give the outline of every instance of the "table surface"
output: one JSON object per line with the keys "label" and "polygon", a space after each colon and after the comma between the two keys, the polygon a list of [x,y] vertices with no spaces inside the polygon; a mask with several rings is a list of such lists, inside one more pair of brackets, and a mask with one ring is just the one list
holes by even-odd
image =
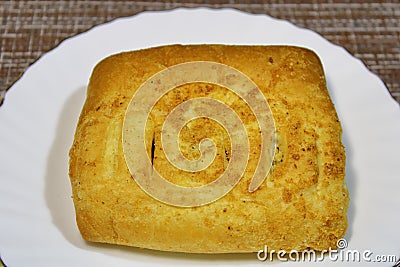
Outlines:
{"label": "table surface", "polygon": [[298,26],[307,28],[317,32],[330,41],[343,47],[356,57],[362,60],[367,67],[382,79],[396,101],[400,103],[400,4],[399,0],[389,1],[338,1],[334,0],[322,1],[309,0],[305,1],[283,1],[279,0],[267,1],[221,1],[188,0],[184,1],[142,1],[138,2],[126,1],[0,1],[0,15],[1,19],[0,28],[1,51],[0,58],[0,103],[4,97],[6,91],[22,75],[24,71],[42,55],[55,47],[64,39],[85,31],[96,25],[107,22],[119,17],[131,16],[143,11],[168,10],[181,7],[233,8],[255,14],[267,14],[276,18],[288,20]]}

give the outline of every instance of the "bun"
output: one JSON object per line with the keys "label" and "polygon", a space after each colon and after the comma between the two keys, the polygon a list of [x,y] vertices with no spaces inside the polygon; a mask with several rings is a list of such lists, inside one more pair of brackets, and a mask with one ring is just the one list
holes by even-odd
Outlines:
{"label": "bun", "polygon": [[[315,53],[303,48],[287,46],[171,45],[117,54],[104,59],[94,68],[87,91],[87,97],[76,130],[74,142],[70,151],[70,165],[69,172],[78,226],[84,240],[125,245],[158,250],[195,253],[230,253],[255,252],[267,245],[269,250],[323,250],[336,247],[336,241],[344,236],[347,226],[347,212],[349,197],[345,182],[345,153],[341,140],[341,126],[328,92],[321,62]],[[133,179],[124,156],[123,129],[125,114],[132,97],[143,83],[157,73],[169,67],[182,63],[195,61],[217,62],[235,68],[251,79],[258,87],[267,100],[272,113],[276,130],[276,145],[271,169],[260,187],[251,194],[248,189],[260,155],[260,139],[258,129],[253,127],[256,120],[252,110],[237,95],[220,85],[204,82],[184,84],[171,91],[156,103],[146,125],[146,149],[155,169],[173,184],[189,187],[196,187],[210,183],[224,170],[233,153],[228,149],[231,145],[225,129],[212,120],[206,118],[194,120],[182,129],[179,138],[181,151],[188,159],[197,159],[200,155],[197,145],[202,138],[211,137],[216,144],[216,156],[209,168],[196,173],[186,172],[172,166],[168,161],[161,145],[162,124],[176,105],[190,98],[209,97],[219,100],[235,110],[248,129],[250,152],[247,166],[242,178],[231,191],[219,199],[208,204],[194,207],[179,207],[158,201],[144,191]]]}

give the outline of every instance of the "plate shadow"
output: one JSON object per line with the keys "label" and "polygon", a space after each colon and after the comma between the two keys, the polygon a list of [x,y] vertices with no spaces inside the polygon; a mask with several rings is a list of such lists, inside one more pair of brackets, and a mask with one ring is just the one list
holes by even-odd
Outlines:
{"label": "plate shadow", "polygon": [[77,246],[80,242],[81,238],[75,222],[75,213],[72,198],[71,186],[69,181],[68,170],[68,164],[69,158],[68,153],[73,141],[74,130],[76,127],[79,115],[82,108],[86,92],[86,86],[82,86],[75,91],[65,102],[59,117],[55,135],[47,160],[47,167],[45,179],[45,196],[46,202],[52,216],[53,222],[67,240],[71,243]]}

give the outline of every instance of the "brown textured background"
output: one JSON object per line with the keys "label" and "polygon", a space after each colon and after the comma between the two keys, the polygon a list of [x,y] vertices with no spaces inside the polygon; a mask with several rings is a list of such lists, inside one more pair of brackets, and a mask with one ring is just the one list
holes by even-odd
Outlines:
{"label": "brown textured background", "polygon": [[295,0],[285,1],[278,0],[268,1],[221,1],[187,0],[185,1],[39,1],[0,1],[0,15],[1,19],[0,30],[0,102],[5,92],[36,59],[59,44],[63,39],[85,31],[94,26],[114,19],[119,17],[130,16],[146,10],[165,10],[180,7],[201,7],[222,8],[227,7],[258,14],[267,14],[273,17],[287,20],[299,26],[314,30],[332,42],[344,47],[352,54],[363,61],[371,71],[377,74],[384,81],[394,98],[400,103],[400,1],[338,1],[334,0],[326,1],[299,1]]}

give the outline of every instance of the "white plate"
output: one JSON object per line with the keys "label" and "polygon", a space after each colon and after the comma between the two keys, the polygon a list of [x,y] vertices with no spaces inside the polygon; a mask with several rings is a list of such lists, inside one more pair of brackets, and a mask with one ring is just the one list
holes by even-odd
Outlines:
{"label": "white plate", "polygon": [[[117,246],[88,244],[82,240],[76,227],[68,173],[68,151],[72,142],[75,127],[85,96],[85,90],[91,70],[100,59],[117,52],[175,43],[187,44],[204,43],[241,44],[289,44],[311,48],[321,57],[326,73],[329,89],[344,129],[344,141],[347,153],[347,181],[351,196],[351,202],[349,211],[348,250],[372,251],[371,259],[382,254],[400,256],[399,198],[400,182],[400,106],[392,99],[383,83],[360,62],[341,48],[330,43],[314,32],[296,27],[287,22],[274,19],[264,15],[252,15],[232,10],[212,10],[202,9],[181,9],[164,12],[145,12],[133,17],[120,19],[94,28],[87,32],[62,42],[59,46],[39,59],[7,93],[4,104],[0,109],[0,162],[1,166],[0,207],[0,255],[8,266],[134,266],[243,265],[248,266],[269,264],[257,260],[256,255],[223,255],[211,256],[158,252]],[[324,259],[324,264],[357,265],[353,262],[333,261]],[[371,263],[371,266],[391,266],[395,263]],[[298,262],[298,267],[310,264]]]}

